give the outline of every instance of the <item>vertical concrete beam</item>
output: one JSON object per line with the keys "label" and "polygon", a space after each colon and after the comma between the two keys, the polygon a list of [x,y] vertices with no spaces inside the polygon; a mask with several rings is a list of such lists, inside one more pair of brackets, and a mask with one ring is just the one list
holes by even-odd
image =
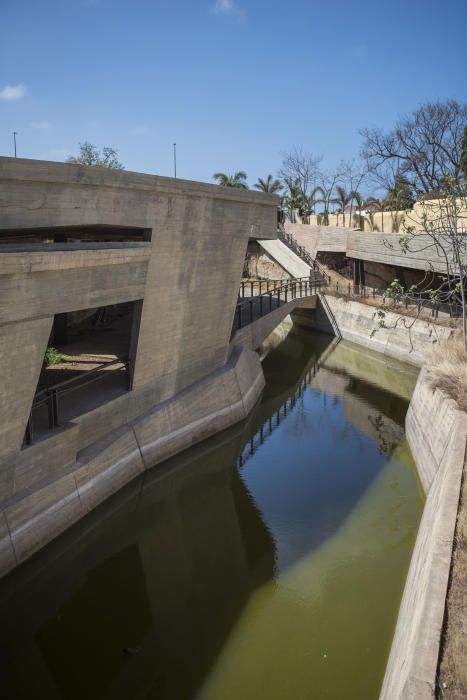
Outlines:
{"label": "vertical concrete beam", "polygon": [[2,325],[0,335],[0,458],[21,448],[28,418],[39,377],[46,348],[52,325],[53,316]]}

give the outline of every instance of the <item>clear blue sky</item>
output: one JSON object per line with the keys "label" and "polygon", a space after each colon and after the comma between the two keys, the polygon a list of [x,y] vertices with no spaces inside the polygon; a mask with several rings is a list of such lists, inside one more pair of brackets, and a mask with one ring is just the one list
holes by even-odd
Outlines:
{"label": "clear blue sky", "polygon": [[333,168],[340,160],[357,156],[360,144],[359,129],[366,126],[391,127],[399,115],[409,112],[424,100],[467,99],[467,0],[357,0],[352,1],[280,0],[3,0],[0,18],[0,155],[12,155],[12,131],[18,131],[18,156],[57,160],[77,152],[80,140],[115,147],[127,169],[166,175],[172,175],[172,142],[178,143],[178,176],[209,181],[214,171],[246,170],[250,181],[278,170],[282,152],[296,145],[324,155],[324,167]]}

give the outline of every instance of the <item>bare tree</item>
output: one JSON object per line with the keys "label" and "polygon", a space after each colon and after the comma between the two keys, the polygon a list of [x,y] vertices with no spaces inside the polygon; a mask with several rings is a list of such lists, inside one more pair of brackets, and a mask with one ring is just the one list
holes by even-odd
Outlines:
{"label": "bare tree", "polygon": [[[421,253],[429,250],[443,261],[443,276],[431,270],[420,285],[413,285],[406,291],[397,280],[393,281],[385,295],[396,300],[403,299],[420,305],[421,296],[429,298],[432,302],[461,308],[463,343],[467,351],[467,190],[453,178],[445,183],[441,198],[437,199],[426,199],[421,201],[424,235],[417,234],[414,225],[405,225],[405,234],[399,238],[399,247],[403,253]],[[380,319],[380,325],[384,325],[384,310],[380,310],[378,314]],[[384,243],[390,247],[395,247],[386,240]],[[407,214],[409,222],[411,217]]]}
{"label": "bare tree", "polygon": [[340,182],[349,193],[349,203],[350,207],[349,222],[349,226],[352,226],[352,207],[357,194],[360,195],[360,189],[368,176],[368,172],[366,167],[363,163],[358,162],[354,159],[341,162],[338,169]]}
{"label": "bare tree", "polygon": [[367,164],[369,172],[387,187],[397,174],[404,176],[416,191],[425,193],[440,192],[448,178],[453,178],[457,183],[461,176],[461,155],[463,131],[467,121],[467,104],[451,100],[444,103],[440,102],[427,103],[421,106],[410,115],[400,120],[394,129],[386,133],[379,129],[365,129],[360,132],[364,139],[362,154]]}
{"label": "bare tree", "polygon": [[319,172],[319,165],[323,156],[316,156],[309,152],[304,151],[303,147],[294,147],[291,151],[282,155],[282,163],[278,174],[280,178],[290,190],[291,186],[299,188],[303,204],[305,217],[306,219],[310,208],[311,194],[318,184]]}

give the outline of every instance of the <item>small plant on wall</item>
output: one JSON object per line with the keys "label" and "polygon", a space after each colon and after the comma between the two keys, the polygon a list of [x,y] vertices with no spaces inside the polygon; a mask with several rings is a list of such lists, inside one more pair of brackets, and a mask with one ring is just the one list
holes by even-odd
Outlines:
{"label": "small plant on wall", "polygon": [[47,348],[44,357],[44,366],[47,367],[52,365],[56,365],[66,361],[67,357],[54,347],[51,346]]}

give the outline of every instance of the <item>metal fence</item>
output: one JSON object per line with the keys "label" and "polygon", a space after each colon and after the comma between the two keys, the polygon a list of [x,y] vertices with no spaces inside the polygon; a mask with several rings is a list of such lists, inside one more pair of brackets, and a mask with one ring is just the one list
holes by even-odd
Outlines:
{"label": "metal fence", "polygon": [[327,293],[346,298],[354,298],[359,300],[366,299],[372,299],[379,300],[381,304],[388,306],[388,310],[393,310],[395,313],[406,310],[421,316],[433,318],[447,317],[456,319],[462,317],[462,305],[455,302],[429,298],[426,293],[412,294],[399,294],[394,297],[388,295],[387,289],[377,288],[366,285],[356,285],[350,282],[346,283],[341,283],[337,282],[334,284],[329,284],[326,289]]}
{"label": "metal fence", "polygon": [[[275,283],[278,281],[270,281],[271,286],[268,290],[267,281],[263,281],[266,286],[266,291],[252,296],[244,297],[245,289],[240,289],[239,297],[243,300],[237,303],[233,328],[233,333],[237,330],[247,325],[269,313],[284,304],[295,299],[311,296],[318,293],[319,289],[326,285],[326,280],[320,276],[315,278],[304,277],[302,278],[295,278],[283,281],[278,287]],[[252,285],[257,282],[251,282],[242,284]],[[253,290],[252,286],[249,291]]]}
{"label": "metal fence", "polygon": [[[52,430],[59,426],[63,420],[61,400],[62,402],[63,397],[103,379],[107,378],[115,371],[126,374],[129,382],[129,367],[128,362],[120,359],[99,365],[91,370],[81,373],[78,377],[74,377],[37,392],[34,398],[25,433],[25,441],[28,446],[34,443],[34,414],[39,409],[45,406],[47,410],[48,420],[48,428]],[[108,371],[108,368],[115,365],[121,365],[117,370]]]}

